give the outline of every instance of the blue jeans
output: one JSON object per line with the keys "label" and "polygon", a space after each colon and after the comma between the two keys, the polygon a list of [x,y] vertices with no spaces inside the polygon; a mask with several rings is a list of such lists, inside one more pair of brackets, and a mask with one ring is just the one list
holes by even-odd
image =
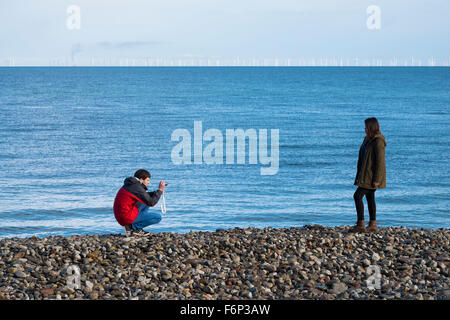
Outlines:
{"label": "blue jeans", "polygon": [[150,211],[149,209],[150,207],[139,202],[138,204],[139,212],[138,216],[135,220],[131,225],[132,229],[135,230],[142,229],[147,226],[154,224],[156,224],[160,222],[162,218],[161,213],[158,211]]}

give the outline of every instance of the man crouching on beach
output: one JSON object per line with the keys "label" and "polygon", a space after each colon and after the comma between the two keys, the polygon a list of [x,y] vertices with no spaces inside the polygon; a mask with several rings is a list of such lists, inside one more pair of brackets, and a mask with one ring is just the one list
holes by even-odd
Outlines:
{"label": "man crouching on beach", "polygon": [[148,208],[156,205],[164,191],[165,182],[161,181],[159,185],[159,189],[151,192],[147,192],[148,188],[147,187],[150,181],[150,173],[146,170],[140,169],[135,172],[134,177],[125,178],[123,187],[119,190],[115,198],[114,205],[114,215],[119,224],[124,227],[126,236],[133,235],[144,236],[149,233],[143,230],[143,228],[149,225],[158,223],[162,220],[161,212],[151,211]]}

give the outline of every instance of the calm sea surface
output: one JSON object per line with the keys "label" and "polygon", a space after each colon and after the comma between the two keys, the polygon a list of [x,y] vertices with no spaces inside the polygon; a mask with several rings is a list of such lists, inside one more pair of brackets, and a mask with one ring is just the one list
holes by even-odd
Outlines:
{"label": "calm sea surface", "polygon": [[[376,192],[378,223],[382,226],[402,226],[430,228],[450,227],[450,68],[283,68],[279,67],[159,68],[120,67],[84,68],[0,68],[0,237],[27,237],[32,236],[123,233],[114,218],[112,208],[114,198],[124,179],[142,167],[152,172],[151,189],[156,189],[160,180],[167,180],[166,197],[167,213],[161,222],[146,229],[155,232],[201,230],[213,231],[218,228],[249,227],[285,227],[319,224],[330,226],[353,224],[356,219],[353,199],[357,154],[364,135],[364,118],[377,116],[386,139],[387,188]],[[170,152],[179,143],[171,140],[172,132],[179,128],[188,129],[194,139],[194,121],[202,121],[203,131],[217,128],[225,136],[226,129],[269,129],[279,129],[279,169],[276,175],[260,175],[260,169],[268,165],[248,164],[248,150],[245,164],[173,164]],[[159,204],[150,210],[161,210]]]}

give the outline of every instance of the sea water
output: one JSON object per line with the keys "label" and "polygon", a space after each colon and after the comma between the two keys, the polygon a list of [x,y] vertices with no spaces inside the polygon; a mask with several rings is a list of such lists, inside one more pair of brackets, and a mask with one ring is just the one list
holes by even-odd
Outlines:
{"label": "sea water", "polygon": [[[32,236],[123,233],[114,218],[112,207],[115,195],[126,177],[132,176],[137,169],[144,168],[151,172],[150,190],[156,189],[160,180],[168,181],[165,196],[167,211],[161,222],[145,229],[154,232],[214,231],[219,228],[250,227],[299,227],[309,223],[330,226],[352,225],[356,219],[353,196],[358,151],[364,136],[364,118],[377,117],[386,140],[387,188],[376,191],[377,219],[380,226],[402,226],[422,228],[450,228],[450,188],[450,68],[439,67],[126,67],[14,67],[0,69],[0,237],[27,237]],[[176,129],[185,129],[194,135],[194,121],[201,121],[204,130],[214,129],[224,133],[229,129],[279,130],[279,167],[275,174],[261,175],[262,164],[250,164],[248,149],[245,163],[174,163],[171,154],[177,143],[170,138]],[[161,210],[159,203],[150,210]]]}

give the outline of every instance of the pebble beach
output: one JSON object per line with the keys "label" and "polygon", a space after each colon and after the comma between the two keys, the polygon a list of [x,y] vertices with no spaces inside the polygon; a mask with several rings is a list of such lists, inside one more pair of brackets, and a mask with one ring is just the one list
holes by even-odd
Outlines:
{"label": "pebble beach", "polygon": [[296,228],[249,228],[219,229],[214,232],[192,231],[186,234],[167,232],[150,234],[146,237],[127,237],[123,234],[91,235],[64,237],[60,236],[0,239],[0,299],[38,300],[43,299],[128,299],[132,300],[149,299],[214,299],[234,300],[257,299],[349,299],[353,300],[382,299],[446,300],[450,298],[449,249],[450,229],[425,229],[398,227],[382,227],[375,233],[348,233],[349,227],[324,227],[317,224]]}

